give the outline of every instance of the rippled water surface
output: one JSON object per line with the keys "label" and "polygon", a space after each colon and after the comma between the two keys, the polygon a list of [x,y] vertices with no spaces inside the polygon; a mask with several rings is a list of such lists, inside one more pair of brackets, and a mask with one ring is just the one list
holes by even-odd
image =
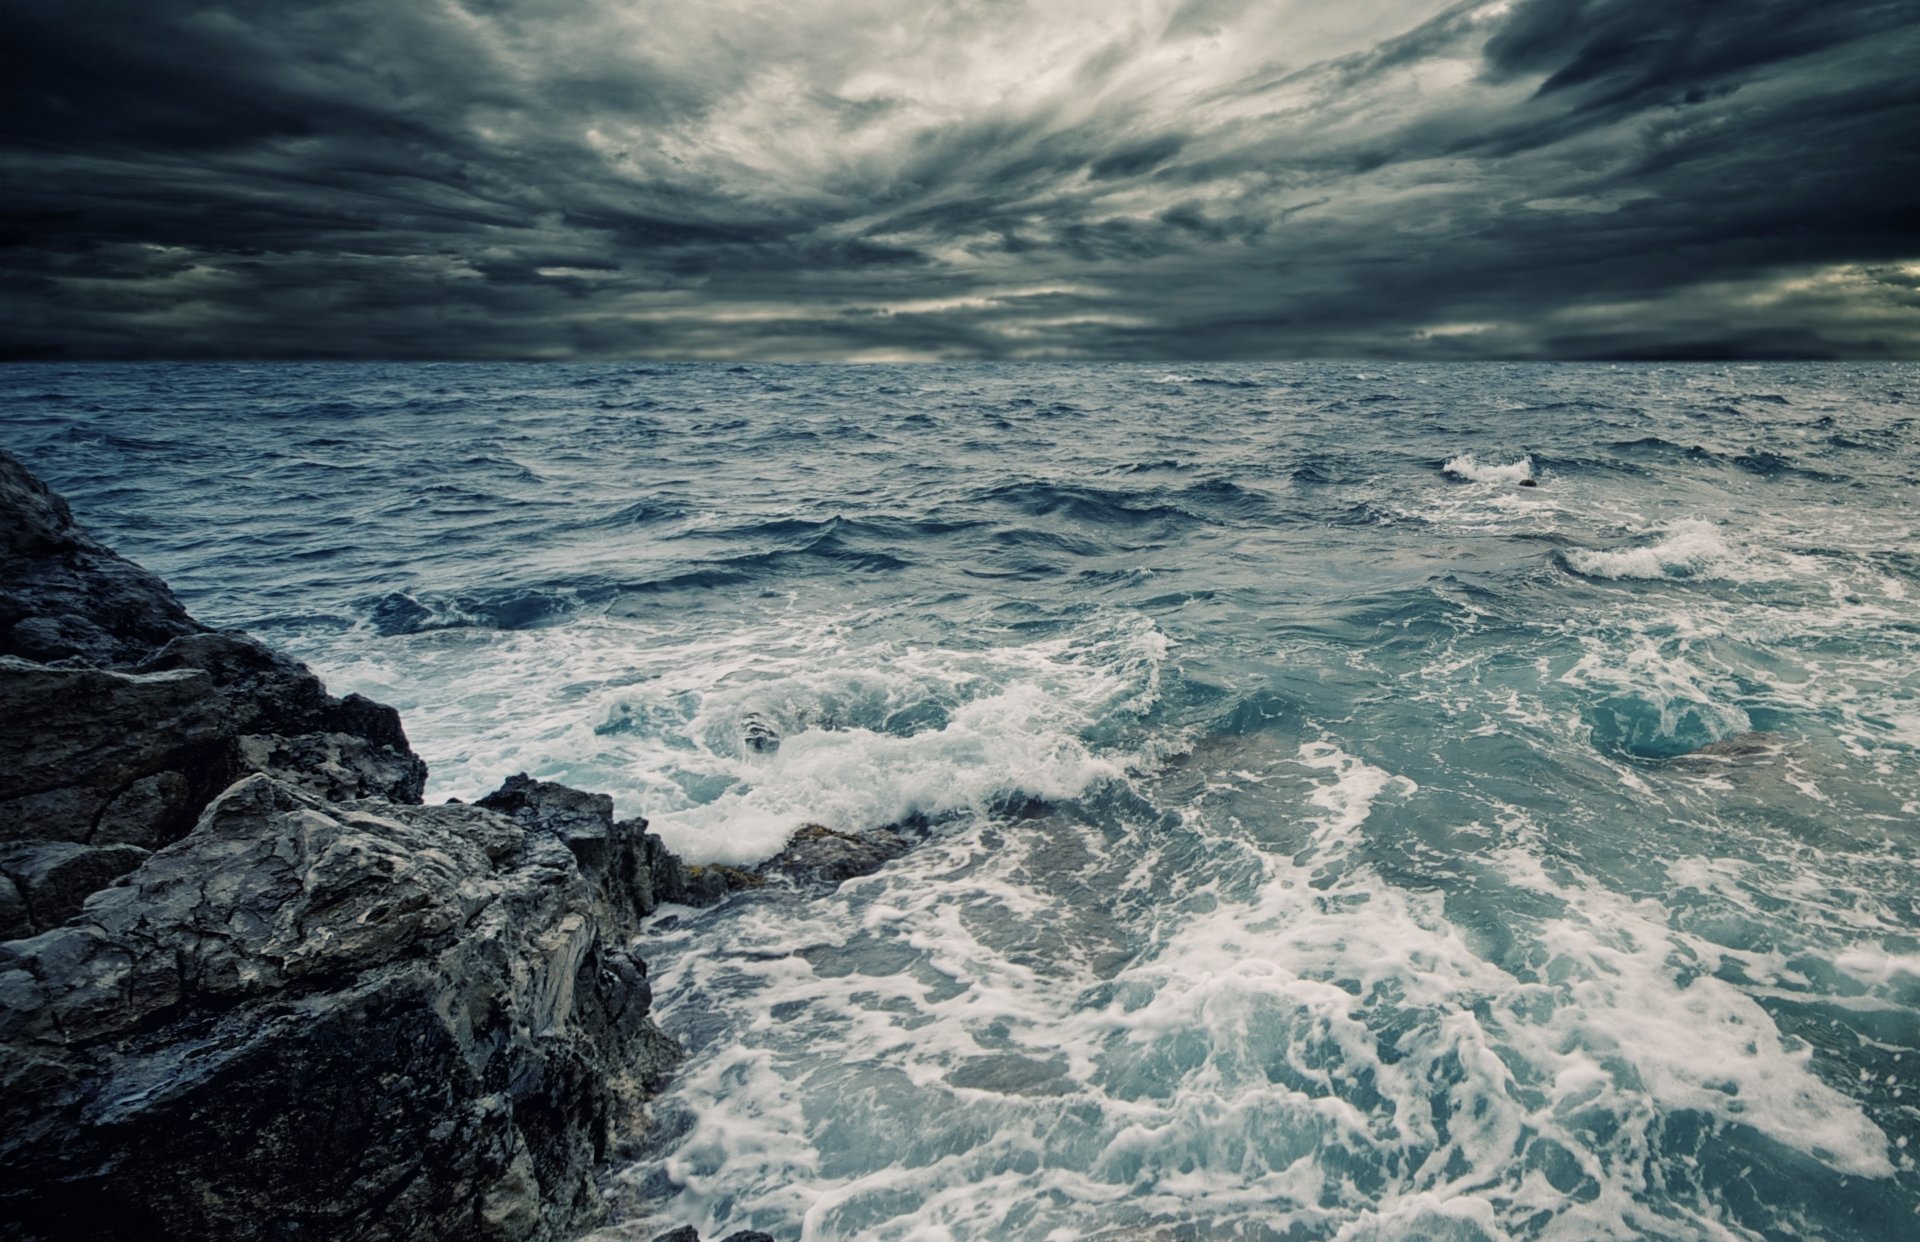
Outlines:
{"label": "rippled water surface", "polygon": [[5,369],[0,440],[67,495],[92,530],[167,576],[201,618],[248,627],[315,664],[333,686],[394,702],[434,773],[429,797],[478,795],[518,770],[608,792],[695,860],[763,859],[804,821],[850,830],[902,822],[925,842],[886,869],[809,903],[762,892],[657,919],[649,946],[663,1023],[693,1050],[617,1197],[667,1224],[823,1239],[1912,1239],[1920,1225],[1920,374],[1913,366],[666,366],[28,366]]}

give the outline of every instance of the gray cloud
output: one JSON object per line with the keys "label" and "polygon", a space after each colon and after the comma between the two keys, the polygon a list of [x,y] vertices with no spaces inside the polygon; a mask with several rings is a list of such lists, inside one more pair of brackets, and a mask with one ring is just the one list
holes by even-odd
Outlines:
{"label": "gray cloud", "polygon": [[1920,23],[1907,0],[1808,5],[1781,0],[1520,0],[1516,3],[980,0],[932,7],[882,0],[671,5],[650,0],[156,1],[13,0],[6,44],[0,348],[15,357],[1627,357],[1920,357]]}

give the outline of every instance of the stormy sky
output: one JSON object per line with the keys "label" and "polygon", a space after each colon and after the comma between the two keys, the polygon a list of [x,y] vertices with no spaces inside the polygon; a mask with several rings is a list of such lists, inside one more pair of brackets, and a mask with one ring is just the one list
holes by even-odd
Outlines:
{"label": "stormy sky", "polygon": [[1920,358],[1920,0],[786,0],[5,0],[0,347],[9,357],[762,358]]}

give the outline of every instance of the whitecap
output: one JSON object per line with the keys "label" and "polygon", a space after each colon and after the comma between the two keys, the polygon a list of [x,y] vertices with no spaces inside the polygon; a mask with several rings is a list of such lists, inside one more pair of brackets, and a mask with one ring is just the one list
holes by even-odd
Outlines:
{"label": "whitecap", "polygon": [[1712,523],[1690,518],[1666,527],[1665,537],[1649,545],[1612,550],[1570,549],[1562,554],[1566,565],[1575,572],[1591,578],[1654,580],[1664,578],[1732,577],[1741,560],[1723,540]]}
{"label": "whitecap", "polygon": [[1443,472],[1471,482],[1517,484],[1534,479],[1534,470],[1530,455],[1508,464],[1481,464],[1471,452],[1450,458],[1444,465]]}

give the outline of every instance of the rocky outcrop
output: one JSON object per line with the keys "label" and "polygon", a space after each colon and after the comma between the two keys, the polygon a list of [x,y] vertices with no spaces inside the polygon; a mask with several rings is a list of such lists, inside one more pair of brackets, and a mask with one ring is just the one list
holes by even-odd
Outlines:
{"label": "rocky outcrop", "polygon": [[550,1238],[596,1214],[592,1171],[678,1053],[651,1022],[644,966],[610,938],[606,902],[558,837],[479,807],[328,801],[264,775],[249,776],[218,796],[189,837],[156,853],[119,885],[93,895],[81,919],[0,949],[0,1039],[5,1041],[6,1136],[0,1170],[0,1210],[33,1237]]}
{"label": "rocky outcrop", "polygon": [[[335,699],[306,667],[242,634],[214,632],[192,620],[162,581],[79,531],[66,504],[10,457],[0,452],[0,722],[0,844],[132,845],[150,851],[182,838],[214,795],[247,771],[266,771],[327,796],[373,796],[418,803],[426,767],[411,751],[395,711],[354,694]],[[70,901],[42,910],[29,903],[30,926],[48,928],[75,912]],[[125,851],[96,852],[86,872],[110,882],[107,860],[136,860]]]}
{"label": "rocky outcrop", "polygon": [[241,634],[210,631],[191,620],[160,581],[77,531],[65,504],[0,453],[0,940],[0,1218],[18,1238],[548,1239],[569,1236],[601,1213],[593,1167],[644,1124],[643,1104],[679,1051],[652,1023],[645,965],[631,950],[642,917],[662,902],[710,897],[640,820],[615,821],[609,799],[519,777],[478,805],[419,805],[425,774],[392,710],[356,696],[333,698],[307,668]]}
{"label": "rocky outcrop", "polygon": [[0,653],[42,662],[77,660],[96,665],[118,665],[137,661],[174,638],[202,631],[158,577],[107,549],[77,528],[67,505],[12,456],[0,452],[0,561],[6,572],[0,579]]}

